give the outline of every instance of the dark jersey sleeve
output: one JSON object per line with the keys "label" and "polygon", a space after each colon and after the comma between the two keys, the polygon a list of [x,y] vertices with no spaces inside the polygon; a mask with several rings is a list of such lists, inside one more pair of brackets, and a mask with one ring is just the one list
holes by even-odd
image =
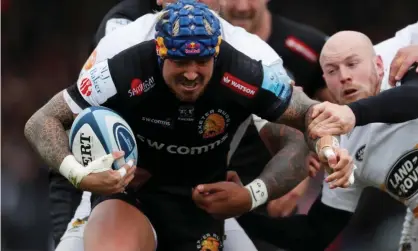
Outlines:
{"label": "dark jersey sleeve", "polygon": [[293,251],[304,251],[308,250],[317,251],[324,251],[329,245],[344,228],[352,217],[353,213],[333,208],[326,205],[321,202],[320,195],[311,207],[307,215],[296,215],[288,217],[275,219],[253,212],[245,214],[237,219],[240,224],[250,235],[270,243],[280,248]]}
{"label": "dark jersey sleeve", "polygon": [[401,86],[384,91],[378,95],[364,99],[351,103],[348,105],[356,116],[356,126],[362,126],[371,123],[381,122],[382,123],[399,123],[418,118],[418,73],[415,72],[415,67],[410,69],[401,81]]}
{"label": "dark jersey sleeve", "polygon": [[[141,81],[152,69],[153,64],[145,63],[140,62],[149,62],[153,59],[156,63],[156,58],[151,58],[155,52],[155,42],[152,40],[138,44],[123,51],[111,58],[91,66],[91,68],[83,72],[79,77],[78,82],[65,90],[64,96],[68,104],[74,113],[78,113],[82,110],[90,106],[105,106],[111,108],[115,108],[125,103],[132,94],[132,88],[140,90]],[[134,79],[140,79],[135,82],[138,86],[131,87]]]}
{"label": "dark jersey sleeve", "polygon": [[235,49],[224,40],[221,45],[221,52],[218,63],[221,68],[220,72],[223,74],[220,80],[221,85],[226,92],[227,96],[235,100],[251,113],[255,114],[267,120],[273,121],[277,119],[282,115],[289,105],[293,89],[291,85],[292,81],[288,76],[280,60],[270,65],[264,65],[259,61],[254,60]]}

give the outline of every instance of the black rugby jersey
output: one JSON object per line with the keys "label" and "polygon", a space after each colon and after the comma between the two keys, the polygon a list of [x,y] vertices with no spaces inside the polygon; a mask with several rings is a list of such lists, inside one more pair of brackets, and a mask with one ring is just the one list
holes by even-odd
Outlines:
{"label": "black rugby jersey", "polygon": [[277,15],[272,15],[272,32],[267,42],[280,56],[286,69],[290,72],[295,81],[296,85],[303,87],[304,91],[309,97],[313,97],[316,91],[326,86],[322,76],[322,71],[319,62],[319,56],[323,46],[325,44],[327,37],[324,33],[310,26],[293,21]]}
{"label": "black rugby jersey", "polygon": [[194,103],[184,103],[179,101],[163,81],[155,49],[155,41],[150,40],[126,49],[112,58],[97,64],[81,75],[77,83],[66,90],[71,101],[83,109],[92,105],[103,105],[119,113],[129,124],[137,137],[139,160],[139,166],[148,170],[160,183],[193,186],[197,184],[224,180],[226,172],[226,159],[230,142],[238,126],[252,113],[271,121],[274,121],[281,116],[289,104],[292,92],[289,78],[276,70],[281,69],[281,65],[267,67],[236,50],[225,41],[221,43],[220,53],[214,67],[213,75],[203,95]]}

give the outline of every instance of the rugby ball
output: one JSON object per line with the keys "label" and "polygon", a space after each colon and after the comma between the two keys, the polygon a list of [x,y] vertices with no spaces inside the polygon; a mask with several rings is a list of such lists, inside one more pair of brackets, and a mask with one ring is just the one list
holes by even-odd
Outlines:
{"label": "rugby ball", "polygon": [[92,161],[107,154],[117,151],[124,151],[125,153],[124,158],[115,161],[112,168],[116,170],[118,169],[129,160],[133,159],[136,166],[138,157],[137,146],[134,134],[130,127],[124,119],[114,111],[105,107],[98,106],[84,109],[76,118],[72,125],[69,135],[69,141],[70,149],[78,162],[86,166]]}

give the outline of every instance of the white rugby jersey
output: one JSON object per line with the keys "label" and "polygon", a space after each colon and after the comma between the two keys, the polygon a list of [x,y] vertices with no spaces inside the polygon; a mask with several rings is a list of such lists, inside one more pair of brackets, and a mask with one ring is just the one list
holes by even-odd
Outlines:
{"label": "white rugby jersey", "polygon": [[354,171],[356,179],[355,183],[351,187],[344,189],[338,188],[331,190],[326,183],[323,188],[322,202],[329,206],[347,211],[354,212],[363,188],[369,186],[373,186],[382,190],[388,193],[394,198],[403,203],[413,211],[418,218],[418,118],[404,123],[392,124],[375,123],[360,127],[356,127],[350,134],[341,136],[341,147],[347,149],[353,158],[355,163],[358,168]]}
{"label": "white rugby jersey", "polygon": [[387,90],[387,89],[391,88],[388,81],[389,77],[389,73],[390,67],[392,61],[399,49],[414,44],[418,44],[418,22],[405,27],[398,31],[393,38],[385,40],[378,44],[374,46],[376,54],[381,56],[383,61],[384,68],[384,72],[385,72],[381,87],[381,91]]}
{"label": "white rugby jersey", "polygon": [[[348,150],[358,168],[355,172],[356,181],[351,187],[344,189],[338,188],[331,190],[328,188],[328,184],[324,183],[323,189],[322,202],[332,207],[352,212],[354,212],[363,188],[367,186],[374,186],[378,188],[383,189],[390,194],[396,199],[404,203],[418,214],[418,205],[416,192],[412,199],[396,192],[399,188],[401,192],[412,185],[412,189],[418,190],[418,164],[415,162],[413,166],[415,171],[410,173],[410,178],[393,174],[395,178],[386,180],[386,178],[394,167],[397,159],[411,150],[409,157],[417,156],[417,152],[414,149],[418,143],[418,127],[417,120],[404,123],[388,125],[387,124],[377,123],[355,128],[350,134],[341,136],[340,146]],[[388,82],[390,65],[394,57],[399,49],[412,44],[418,44],[418,22],[406,27],[398,31],[393,38],[384,41],[374,46],[376,53],[381,56],[384,64],[385,72],[381,87],[381,91],[391,88]],[[387,135],[391,132],[396,132],[396,137],[393,135]],[[414,186],[409,182],[414,181]],[[404,179],[406,184],[401,183]]]}

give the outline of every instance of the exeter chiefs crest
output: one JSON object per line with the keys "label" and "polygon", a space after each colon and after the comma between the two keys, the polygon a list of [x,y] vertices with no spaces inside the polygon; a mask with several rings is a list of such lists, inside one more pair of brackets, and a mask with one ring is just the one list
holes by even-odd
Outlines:
{"label": "exeter chiefs crest", "polygon": [[203,115],[199,121],[198,126],[198,130],[202,137],[206,139],[214,137],[224,133],[230,122],[230,119],[229,114],[224,111],[220,109],[216,109],[218,110],[211,110]]}
{"label": "exeter chiefs crest", "polygon": [[201,239],[197,241],[197,250],[202,251],[219,251],[223,246],[222,242],[221,237],[216,234],[208,234],[210,233],[203,235]]}

